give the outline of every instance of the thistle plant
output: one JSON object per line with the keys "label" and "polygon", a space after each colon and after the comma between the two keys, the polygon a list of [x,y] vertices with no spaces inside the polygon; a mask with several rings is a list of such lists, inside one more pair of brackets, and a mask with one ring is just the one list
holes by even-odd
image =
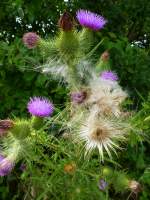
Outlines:
{"label": "thistle plant", "polygon": [[[50,147],[50,154],[52,159],[57,160],[54,152],[59,152],[63,154],[62,159],[66,156],[70,157],[67,152],[64,151],[65,147],[62,148],[62,152],[58,149],[62,147],[55,144],[63,141],[66,138],[61,136],[67,133],[67,138],[71,138],[66,142],[76,146],[75,151],[79,158],[82,154],[86,162],[87,155],[90,160],[95,159],[92,153],[98,157],[98,163],[103,163],[109,159],[112,163],[114,154],[118,154],[119,150],[123,150],[121,144],[129,141],[128,137],[133,129],[129,119],[125,118],[122,108],[122,104],[128,96],[127,90],[125,92],[119,84],[119,78],[116,72],[111,70],[109,61],[110,55],[106,50],[95,64],[92,59],[92,57],[102,41],[95,47],[91,49],[93,38],[93,31],[98,31],[103,29],[107,22],[105,18],[97,14],[82,9],[76,12],[76,17],[79,23],[82,27],[81,31],[76,30],[75,21],[67,11],[60,18],[58,23],[59,29],[56,37],[45,40],[33,32],[27,33],[23,36],[23,41],[26,47],[30,49],[37,47],[43,56],[47,56],[45,63],[40,68],[42,73],[50,74],[50,78],[54,77],[64,82],[69,91],[68,95],[69,100],[66,104],[66,108],[53,116],[54,106],[52,102],[44,97],[34,97],[30,99],[27,105],[27,109],[31,116],[29,119],[15,119],[11,121],[0,121],[0,135],[4,135],[7,131],[7,137],[5,137],[0,159],[0,175],[3,176],[8,174],[13,168],[17,162],[23,159],[26,161],[30,159],[31,152],[35,150],[35,144],[38,142],[40,154],[42,138],[45,138],[46,144],[42,144],[48,152]],[[98,185],[99,190],[104,191],[108,189],[111,184],[117,180],[113,188],[118,188],[120,183],[120,191],[131,188],[134,192],[138,190],[139,185],[132,181],[126,176],[113,171],[110,167],[102,170],[100,179],[97,175],[94,179],[99,178]],[[52,166],[46,152],[46,156],[43,152],[39,159],[44,159],[45,163],[39,162],[41,165],[46,167],[47,171],[46,176],[53,177],[52,173],[57,169],[50,168],[50,172],[48,166]],[[70,174],[76,173],[78,167],[77,162],[71,161],[70,164],[64,164],[64,172]],[[46,135],[49,129],[51,135]],[[80,156],[78,150],[82,150]],[[52,132],[55,132],[54,137],[52,136]],[[55,126],[60,128],[55,130]],[[122,177],[121,181],[118,177]]]}
{"label": "thistle plant", "polygon": [[[89,67],[89,57],[86,61],[86,52],[83,51],[85,43],[89,44],[88,41],[92,34],[92,31],[97,31],[103,29],[107,22],[105,18],[99,15],[86,10],[77,10],[76,17],[81,26],[83,27],[81,31],[75,30],[74,20],[68,12],[65,12],[60,18],[58,23],[60,28],[56,37],[52,40],[56,49],[56,57],[53,59],[53,55],[49,55],[48,62],[52,61],[56,69],[52,66],[47,64],[47,69],[49,66],[49,71],[51,75],[55,74],[59,71],[58,78],[62,75],[64,80],[69,88],[70,92],[70,107],[71,117],[66,121],[70,120],[69,126],[64,122],[60,122],[63,128],[67,130],[73,136],[75,140],[83,141],[86,147],[85,154],[89,153],[98,148],[101,161],[104,161],[105,150],[111,158],[111,150],[116,153],[115,148],[119,148],[119,142],[125,141],[130,130],[131,126],[125,120],[122,115],[121,105],[128,95],[119,85],[119,79],[116,73],[110,70],[109,61],[109,55],[108,51],[105,51],[100,58],[100,63],[95,64],[95,68]],[[28,107],[30,113],[32,109],[34,110],[34,100],[32,100]],[[87,53],[91,56],[94,52],[92,51]],[[39,45],[42,53],[43,48]],[[35,113],[40,111],[35,110]],[[85,66],[83,68],[83,62]],[[61,70],[57,69],[61,67]]]}

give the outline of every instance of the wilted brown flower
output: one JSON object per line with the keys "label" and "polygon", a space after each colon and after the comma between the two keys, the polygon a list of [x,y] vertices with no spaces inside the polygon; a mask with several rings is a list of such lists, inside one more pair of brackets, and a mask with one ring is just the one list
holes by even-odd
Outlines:
{"label": "wilted brown flower", "polygon": [[0,120],[0,136],[1,136],[5,135],[8,131],[9,130],[13,127],[14,124],[12,120],[7,119],[5,120]]}
{"label": "wilted brown flower", "polygon": [[132,181],[129,181],[129,190],[130,188],[132,192],[136,194],[140,192],[142,189],[140,183],[134,180],[130,180]]}
{"label": "wilted brown flower", "polygon": [[58,22],[59,27],[63,29],[65,31],[71,31],[73,28],[73,19],[71,15],[69,15],[71,14],[65,11],[61,17],[60,18]]}

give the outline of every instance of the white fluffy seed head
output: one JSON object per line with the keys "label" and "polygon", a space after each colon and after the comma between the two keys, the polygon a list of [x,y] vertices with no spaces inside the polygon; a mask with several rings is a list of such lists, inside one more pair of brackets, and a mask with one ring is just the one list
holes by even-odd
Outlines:
{"label": "white fluffy seed head", "polygon": [[106,151],[109,156],[110,158],[111,156],[111,151],[115,152],[116,154],[115,148],[120,148],[118,144],[118,142],[124,141],[126,138],[127,130],[130,128],[125,124],[123,124],[117,121],[115,121],[112,119],[107,119],[103,116],[94,115],[94,113],[91,113],[87,119],[83,124],[81,127],[79,135],[80,140],[84,141],[86,150],[85,154],[89,154],[90,153],[96,148],[99,150],[100,158],[103,162],[104,158],[104,151]]}
{"label": "white fluffy seed head", "polygon": [[124,101],[127,96],[127,93],[123,91],[119,85],[115,81],[114,83],[111,81],[105,81],[100,79],[96,79],[90,84],[91,92],[89,98],[87,101],[87,105],[89,105],[91,109],[96,110],[97,110],[98,113],[101,113],[106,115],[110,115],[112,114],[116,116],[117,117],[119,117],[121,112],[120,109],[120,104]]}

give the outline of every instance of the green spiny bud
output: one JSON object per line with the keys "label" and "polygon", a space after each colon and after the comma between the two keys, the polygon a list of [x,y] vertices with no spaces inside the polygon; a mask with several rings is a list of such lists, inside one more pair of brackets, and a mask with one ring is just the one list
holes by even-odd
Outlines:
{"label": "green spiny bud", "polygon": [[128,179],[127,175],[121,172],[117,172],[116,170],[113,183],[114,187],[117,192],[121,192],[128,188],[129,183],[129,179]]}
{"label": "green spiny bud", "polygon": [[56,43],[55,43],[57,48],[61,55],[62,56],[64,57],[65,61],[67,61],[67,62],[71,60],[72,58],[73,60],[75,56],[78,51],[79,43],[77,35],[74,31],[70,31],[66,32],[65,31],[61,31],[59,35],[56,39]]}
{"label": "green spiny bud", "polygon": [[102,175],[105,177],[111,177],[113,174],[113,170],[109,167],[103,167],[102,171]]}
{"label": "green spiny bud", "polygon": [[43,127],[44,122],[42,117],[32,116],[32,118],[31,122],[32,126],[35,130],[39,130],[41,127],[42,129],[42,125]]}
{"label": "green spiny bud", "polygon": [[31,130],[31,128],[29,122],[26,120],[18,120],[14,122],[14,125],[12,129],[11,128],[11,132],[15,138],[20,139],[25,139],[29,134],[30,136]]}
{"label": "green spiny bud", "polygon": [[44,56],[48,56],[49,57],[55,55],[57,51],[55,46],[54,41],[49,39],[50,40],[45,40],[40,38],[38,42],[38,46],[41,51],[41,52],[43,55]]}

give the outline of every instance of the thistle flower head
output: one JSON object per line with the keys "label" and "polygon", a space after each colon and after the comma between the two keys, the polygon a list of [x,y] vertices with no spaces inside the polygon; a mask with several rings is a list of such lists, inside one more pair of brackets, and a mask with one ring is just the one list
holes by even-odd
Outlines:
{"label": "thistle flower head", "polygon": [[71,98],[72,102],[76,103],[77,104],[83,103],[83,102],[85,99],[87,95],[88,94],[84,91],[80,91],[78,92],[72,92],[71,94]]}
{"label": "thistle flower head", "polygon": [[100,158],[103,162],[104,158],[104,151],[106,151],[109,156],[110,158],[111,156],[111,150],[116,153],[115,148],[121,148],[118,146],[118,142],[120,141],[124,141],[125,139],[125,135],[127,132],[127,127],[124,125],[118,122],[111,120],[109,120],[103,117],[95,116],[91,113],[87,120],[84,123],[81,128],[79,136],[81,140],[85,142],[86,152],[85,151],[86,156],[89,152],[90,154],[96,147],[99,151]]}
{"label": "thistle flower head", "polygon": [[29,113],[33,115],[33,116],[42,117],[46,117],[51,116],[54,110],[54,106],[53,105],[47,98],[41,97],[35,97],[31,98],[27,106]]}
{"label": "thistle flower head", "polygon": [[6,135],[9,130],[14,126],[14,124],[12,120],[7,119],[5,120],[0,120],[0,136],[2,136]]}
{"label": "thistle flower head", "polygon": [[73,20],[70,14],[71,13],[65,12],[64,12],[62,16],[60,18],[58,22],[59,27],[63,29],[65,31],[71,31],[73,28]]}
{"label": "thistle flower head", "polygon": [[3,156],[3,155],[0,154],[0,176],[4,176],[9,174],[12,170],[14,165],[13,162],[11,162],[8,158]]}
{"label": "thistle flower head", "polygon": [[95,31],[97,31],[103,28],[107,21],[101,16],[97,14],[86,10],[81,9],[77,11],[77,18],[80,24],[85,27],[91,29]]}
{"label": "thistle flower head", "polygon": [[118,79],[118,78],[117,74],[111,71],[103,71],[100,76],[101,79],[106,80],[113,81],[117,81]]}
{"label": "thistle flower head", "polygon": [[32,32],[27,32],[29,33],[25,33],[23,36],[23,42],[25,45],[26,46],[30,49],[32,49],[36,47],[38,42],[40,38],[36,33]]}
{"label": "thistle flower head", "polygon": [[98,185],[98,186],[100,190],[104,191],[108,185],[108,184],[104,179],[100,179]]}
{"label": "thistle flower head", "polygon": [[14,137],[20,140],[21,138],[21,140],[25,139],[29,134],[30,136],[31,130],[31,129],[29,121],[22,119],[18,119],[16,120],[15,120],[13,128],[11,129],[11,133],[12,133]]}

